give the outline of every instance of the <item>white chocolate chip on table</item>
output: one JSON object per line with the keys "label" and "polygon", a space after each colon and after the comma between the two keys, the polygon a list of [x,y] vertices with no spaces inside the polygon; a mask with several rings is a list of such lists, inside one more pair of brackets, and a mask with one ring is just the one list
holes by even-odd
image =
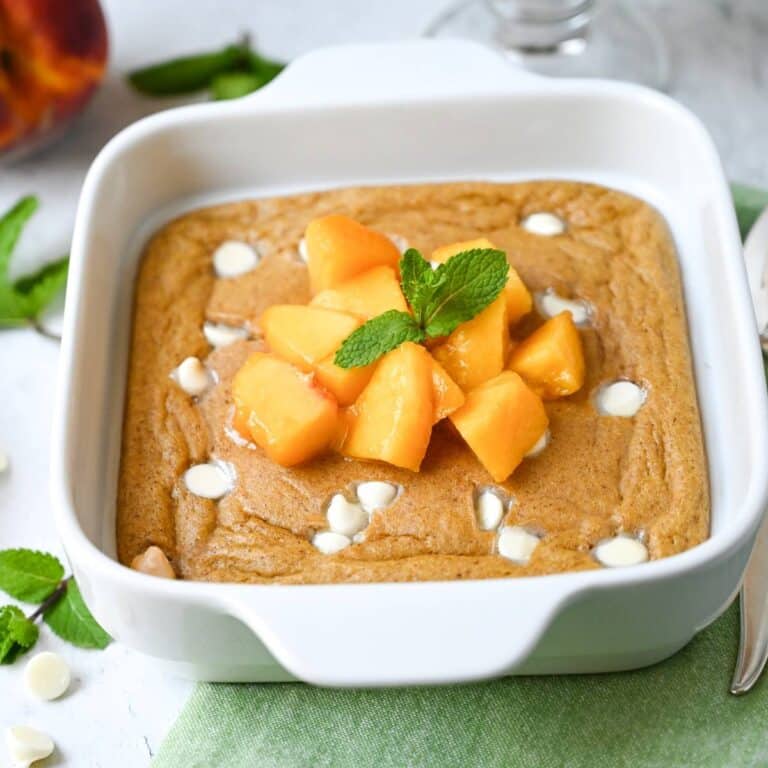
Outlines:
{"label": "white chocolate chip on table", "polygon": [[64,694],[70,685],[71,677],[70,669],[63,657],[56,653],[50,652],[41,652],[32,657],[27,663],[24,670],[24,681],[26,689],[30,694],[37,698],[48,701],[58,698]]}
{"label": "white chocolate chip on table", "polygon": [[552,318],[566,311],[571,313],[574,324],[580,327],[585,327],[589,325],[594,312],[590,303],[583,300],[565,298],[556,293],[554,289],[550,288],[545,291],[535,294],[535,300],[537,309],[541,315],[547,318]]}
{"label": "white chocolate chip on table", "polygon": [[335,554],[348,547],[352,543],[350,537],[331,531],[322,531],[315,534],[312,539],[312,544],[323,554],[330,555]]}
{"label": "white chocolate chip on table", "polygon": [[398,495],[399,490],[397,486],[391,483],[383,481],[368,481],[359,484],[356,489],[357,497],[364,510],[370,514],[378,510],[383,509],[389,506],[394,502]]}
{"label": "white chocolate chip on table", "polygon": [[636,538],[621,534],[615,537],[600,542],[594,549],[593,553],[596,560],[606,567],[623,567],[640,564],[647,561],[649,557],[647,548],[643,542]]}
{"label": "white chocolate chip on table", "polygon": [[184,359],[179,365],[171,374],[171,378],[176,382],[183,391],[193,397],[197,397],[203,394],[214,382],[214,378],[210,370],[196,357],[191,356]]}
{"label": "white chocolate chip on table", "polygon": [[521,222],[522,228],[531,233],[543,236],[555,236],[563,234],[566,229],[565,222],[559,217],[554,214],[547,212],[535,212],[525,217]]}
{"label": "white chocolate chip on table", "polygon": [[500,531],[497,542],[497,550],[499,555],[518,564],[526,564],[540,541],[539,537],[520,526],[503,526]]}
{"label": "white chocolate chip on table", "polygon": [[336,493],[332,498],[328,506],[326,513],[330,529],[334,533],[343,535],[350,538],[366,528],[369,522],[369,515],[360,504],[349,502],[342,494]]}
{"label": "white chocolate chip on table", "polygon": [[231,464],[223,462],[210,462],[191,466],[185,473],[183,477],[186,488],[193,494],[203,498],[216,500],[227,494],[232,488],[234,484],[235,471]]}
{"label": "white chocolate chip on table", "polygon": [[203,333],[209,344],[215,348],[225,347],[237,341],[247,339],[249,335],[248,330],[244,328],[215,323],[206,321],[203,326]]}
{"label": "white chocolate chip on table", "polygon": [[505,504],[498,494],[489,489],[485,489],[478,494],[475,505],[478,527],[485,531],[496,530],[501,522],[505,511]]}
{"label": "white chocolate chip on table", "polygon": [[551,433],[549,429],[546,429],[545,431],[530,450],[525,454],[525,458],[534,458],[540,455],[549,445],[551,438]]}
{"label": "white chocolate chip on table", "polygon": [[26,768],[36,761],[44,759],[51,755],[54,750],[54,744],[51,738],[46,734],[28,726],[21,725],[11,727],[6,730],[6,743],[14,768]]}
{"label": "white chocolate chip on table", "polygon": [[216,275],[220,278],[235,278],[253,270],[259,262],[259,255],[253,247],[244,242],[229,240],[218,246],[213,255],[213,264]]}
{"label": "white chocolate chip on table", "polygon": [[133,558],[131,562],[131,568],[145,574],[163,578],[175,579],[176,575],[174,570],[163,550],[152,544],[142,553]]}
{"label": "white chocolate chip on table", "polygon": [[620,380],[601,386],[597,391],[594,397],[596,408],[601,415],[629,418],[634,417],[646,401],[647,393],[645,389],[632,381]]}

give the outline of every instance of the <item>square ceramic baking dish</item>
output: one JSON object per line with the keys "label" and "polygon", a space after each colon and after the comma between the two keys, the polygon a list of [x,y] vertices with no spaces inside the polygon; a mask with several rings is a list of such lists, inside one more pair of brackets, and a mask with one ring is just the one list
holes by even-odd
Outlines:
{"label": "square ceramic baking dish", "polygon": [[[109,143],[91,167],[81,195],[75,230],[53,448],[52,496],[59,531],[89,607],[119,641],[167,663],[186,676],[210,680],[266,681],[296,678],[319,684],[347,686],[442,683],[514,674],[624,670],[650,664],[673,654],[723,611],[736,592],[767,497],[768,413],[761,361],[729,190],[711,140],[697,119],[670,99],[639,87],[609,82],[545,80],[519,72],[491,51],[462,42],[418,41],[320,50],[295,61],[279,79],[252,98],[166,112],[134,124]],[[236,585],[168,581],[140,575],[115,560],[115,500],[133,282],[141,247],[150,232],[181,211],[216,201],[338,186],[455,179],[510,180],[554,177],[596,181],[634,193],[656,206],[668,220],[679,251],[708,460],[712,502],[712,538],[684,554],[634,567],[528,578],[436,583],[303,586]]]}

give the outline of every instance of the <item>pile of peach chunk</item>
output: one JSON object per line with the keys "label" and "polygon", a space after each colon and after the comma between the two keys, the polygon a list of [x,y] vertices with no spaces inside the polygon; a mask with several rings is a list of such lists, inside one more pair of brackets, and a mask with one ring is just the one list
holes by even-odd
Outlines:
{"label": "pile of peach chunk", "polygon": [[[585,368],[581,340],[569,311],[550,318],[520,343],[512,342],[510,331],[532,308],[532,296],[512,266],[504,290],[489,306],[444,338],[429,341],[426,346],[407,341],[364,367],[342,368],[334,363],[335,354],[346,338],[366,321],[389,310],[410,311],[398,279],[399,250],[388,237],[339,214],[312,220],[304,235],[312,299],[308,305],[272,305],[258,321],[268,351],[253,353],[237,373],[231,386],[235,408],[233,425],[243,437],[261,447],[272,461],[291,467],[333,450],[353,459],[379,461],[418,472],[436,424],[446,417],[496,482],[505,481],[548,430],[548,417],[542,401],[571,395],[583,385]],[[431,261],[441,263],[465,249],[494,247],[487,239],[450,244],[431,253]]]}

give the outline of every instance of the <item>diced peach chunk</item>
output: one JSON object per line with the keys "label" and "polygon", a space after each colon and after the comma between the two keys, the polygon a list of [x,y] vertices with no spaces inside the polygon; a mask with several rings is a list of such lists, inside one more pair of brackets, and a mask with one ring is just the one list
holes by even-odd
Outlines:
{"label": "diced peach chunk", "polygon": [[432,367],[429,355],[422,346],[407,342],[388,353],[381,359],[369,383],[351,409],[352,419],[341,452],[353,458],[379,460],[417,472],[429,445],[434,413]]}
{"label": "diced peach chunk", "polygon": [[335,286],[369,269],[384,265],[396,268],[400,259],[400,251],[387,236],[368,228],[345,215],[335,214],[315,219],[309,223],[305,233],[310,284],[313,295]]}
{"label": "diced peach chunk", "polygon": [[382,266],[371,269],[336,286],[322,291],[315,296],[310,303],[313,306],[322,307],[348,313],[366,320],[379,315],[389,310],[408,311],[408,307],[402,292],[396,272],[392,267]]}
{"label": "diced peach chunk", "polygon": [[548,420],[542,401],[525,383],[519,375],[511,371],[505,371],[469,393],[463,406],[449,417],[466,442],[496,482],[503,482],[509,477],[547,428]]}
{"label": "diced peach chunk", "polygon": [[585,364],[581,339],[570,312],[565,311],[547,321],[516,347],[511,355],[508,367],[520,374],[530,387],[545,400],[568,396],[579,390],[584,382]]}
{"label": "diced peach chunk", "polygon": [[270,350],[280,357],[304,371],[311,371],[321,361],[334,353],[345,339],[361,324],[360,320],[347,314],[317,307],[294,305],[272,305],[260,317],[260,325]]}
{"label": "diced peach chunk", "polygon": [[464,403],[465,399],[463,391],[450,377],[443,367],[433,358],[431,359],[434,403],[434,422],[436,423],[456,410]]}
{"label": "diced peach chunk", "polygon": [[432,349],[432,355],[445,369],[450,377],[466,392],[499,374],[504,368],[510,342],[507,319],[506,298],[501,295],[473,319],[461,325],[449,335],[447,339]]}
{"label": "diced peach chunk", "polygon": [[299,464],[327,450],[336,434],[338,426],[338,407],[335,399],[324,390],[314,384],[313,377],[302,372],[287,362],[271,354],[256,352],[249,357],[233,379],[232,394],[235,405],[234,427],[247,439],[251,439],[262,448],[270,459],[284,466]]}
{"label": "diced peach chunk", "polygon": [[333,395],[341,406],[352,405],[368,384],[378,363],[374,362],[364,367],[342,368],[334,363],[335,352],[316,365],[314,369],[317,381]]}
{"label": "diced peach chunk", "polygon": [[[515,325],[520,319],[531,311],[533,302],[532,297],[516,270],[510,264],[508,277],[504,293],[507,300],[508,324]],[[479,238],[472,240],[458,242],[438,248],[431,254],[431,260],[439,263],[443,263],[453,256],[463,251],[474,249],[486,249],[497,248],[488,238]]]}

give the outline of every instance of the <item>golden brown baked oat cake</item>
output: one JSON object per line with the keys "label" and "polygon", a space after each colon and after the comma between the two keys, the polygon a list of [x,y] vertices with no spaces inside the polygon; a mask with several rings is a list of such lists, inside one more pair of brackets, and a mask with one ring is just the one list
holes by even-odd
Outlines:
{"label": "golden brown baked oat cake", "polygon": [[[708,532],[708,485],[676,256],[665,222],[650,206],[628,195],[589,184],[551,181],[509,184],[466,183],[346,189],[223,205],[190,213],[166,225],[148,244],[138,276],[118,494],[117,532],[119,559],[127,564],[150,545],[159,545],[183,579],[299,583],[461,579],[540,574],[599,567],[591,552],[598,542],[622,532],[643,538],[652,560],[680,552],[704,540]],[[273,303],[304,303],[309,299],[307,271],[296,250],[308,221],[327,213],[344,213],[383,232],[400,235],[423,253],[455,241],[487,236],[504,251],[532,291],[549,289],[590,302],[594,310],[591,327],[582,330],[588,380],[575,396],[547,403],[552,442],[537,458],[527,459],[502,487],[516,500],[503,522],[536,531],[543,537],[525,566],[495,555],[496,532],[479,530],[473,503],[473,490],[491,482],[485,469],[445,421],[437,427],[420,473],[330,455],[290,469],[273,464],[260,450],[231,438],[231,379],[251,351],[259,349],[257,317]],[[313,532],[326,527],[324,509],[331,495],[366,480],[388,480],[404,488],[394,505],[373,515],[363,540],[333,555],[322,554],[310,542]],[[233,490],[217,502],[190,494],[181,478],[190,466],[213,458],[232,463],[238,475]],[[601,384],[626,377],[647,387],[647,400],[634,418],[605,417],[597,412],[592,395]],[[212,251],[227,239],[251,243],[263,258],[254,270],[234,279],[217,279],[212,268]],[[205,359],[219,381],[196,402],[168,376],[188,355]],[[253,338],[212,350],[201,330],[205,321],[248,327]],[[552,212],[568,223],[565,234],[546,238],[526,231],[519,224],[529,213]],[[534,311],[523,326],[527,332],[543,321]]]}

